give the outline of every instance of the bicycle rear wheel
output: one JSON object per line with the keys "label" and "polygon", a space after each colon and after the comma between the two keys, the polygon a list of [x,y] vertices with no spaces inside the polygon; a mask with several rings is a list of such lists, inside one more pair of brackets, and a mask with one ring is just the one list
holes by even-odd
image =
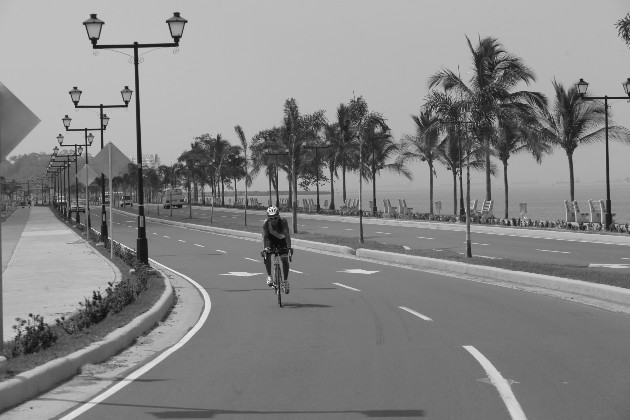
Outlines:
{"label": "bicycle rear wheel", "polygon": [[277,297],[279,306],[282,307],[282,292],[281,288],[282,280],[282,272],[279,264],[276,262],[274,266],[274,277],[275,275],[274,284],[277,286],[275,290],[276,290]]}

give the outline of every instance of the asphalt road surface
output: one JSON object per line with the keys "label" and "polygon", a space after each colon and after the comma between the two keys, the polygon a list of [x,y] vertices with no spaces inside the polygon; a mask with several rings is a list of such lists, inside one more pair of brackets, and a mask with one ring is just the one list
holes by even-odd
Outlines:
{"label": "asphalt road surface", "polygon": [[[266,286],[264,268],[260,258],[260,242],[148,222],[149,257],[193,279],[207,291],[212,301],[209,318],[189,342],[139,378],[77,418],[86,419],[198,419],[279,419],[423,418],[442,419],[628,419],[630,415],[630,360],[630,320],[628,316],[541,295],[349,257],[296,250],[290,273],[291,293],[284,296],[285,307],[279,308],[272,290]],[[115,215],[114,237],[130,247],[136,247],[136,218]],[[250,215],[249,223],[260,223],[261,216]],[[507,243],[514,238],[496,238]]]}

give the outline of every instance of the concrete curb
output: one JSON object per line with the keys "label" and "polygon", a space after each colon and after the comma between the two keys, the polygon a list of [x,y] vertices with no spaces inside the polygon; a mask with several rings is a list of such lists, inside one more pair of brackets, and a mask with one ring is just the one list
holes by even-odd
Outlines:
{"label": "concrete curb", "polygon": [[[250,239],[261,240],[261,234],[252,232],[243,231],[239,231],[228,229],[202,225],[198,225],[182,222],[153,218],[145,216],[145,219],[152,222],[198,230],[211,232]],[[355,249],[345,246],[323,243],[299,239],[292,239],[292,244],[305,249],[321,250],[351,255],[355,255]]]}
{"label": "concrete curb", "polygon": [[363,249],[357,249],[356,256],[418,267],[448,271],[475,276],[484,277],[506,282],[552,290],[594,298],[625,305],[630,307],[630,290],[607,285],[592,283],[546,275],[500,269],[499,268],[482,266],[410,255]]}
{"label": "concrete curb", "polygon": [[128,346],[139,336],[150,329],[164,317],[173,303],[173,289],[168,279],[164,276],[165,289],[161,297],[151,309],[138,317],[125,326],[120,328],[109,334],[101,341],[93,343],[87,347],[64,357],[51,361],[6,381],[0,383],[0,412],[38,395],[52,388],[57,384],[73,376],[84,364],[101,362],[116,354]]}

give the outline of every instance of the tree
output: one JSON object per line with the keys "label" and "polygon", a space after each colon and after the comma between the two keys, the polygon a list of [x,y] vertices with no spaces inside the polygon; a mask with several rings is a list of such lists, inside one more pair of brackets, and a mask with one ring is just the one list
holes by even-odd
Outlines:
{"label": "tree", "polygon": [[401,152],[398,162],[403,164],[411,160],[419,160],[423,162],[427,162],[429,169],[429,212],[433,215],[433,179],[436,174],[434,163],[440,159],[440,148],[444,139],[440,139],[440,123],[438,114],[430,110],[420,111],[419,115],[410,115],[415,125],[415,134],[411,135],[403,135],[400,146]]}
{"label": "tree", "polygon": [[241,143],[241,146],[244,153],[244,164],[245,188],[245,199],[244,222],[245,226],[247,226],[247,216],[248,186],[251,186],[252,180],[249,173],[248,160],[248,142],[246,137],[240,125],[235,126],[235,131]]}
{"label": "tree", "polygon": [[619,20],[615,25],[618,30],[618,34],[621,39],[630,47],[630,12],[625,17]]}
{"label": "tree", "polygon": [[492,140],[496,138],[492,133],[502,115],[506,105],[517,103],[531,103],[544,104],[545,100],[544,95],[536,92],[520,91],[513,92],[514,88],[521,82],[528,84],[535,80],[534,72],[525,65],[522,59],[507,52],[497,39],[491,37],[481,38],[475,48],[468,37],[466,37],[471,54],[472,62],[472,72],[470,78],[465,82],[459,75],[448,69],[444,69],[436,73],[429,78],[429,88],[441,86],[445,91],[457,94],[466,105],[467,111],[470,115],[475,130],[474,135],[485,148],[486,180],[486,200],[491,200],[491,167],[490,160],[492,145]]}
{"label": "tree", "polygon": [[[605,138],[605,128],[598,128],[604,123],[605,115],[604,104],[600,101],[588,101],[582,100],[577,88],[573,86],[566,90],[561,83],[554,80],[553,85],[555,93],[553,108],[543,107],[536,107],[536,113],[537,121],[540,126],[540,134],[553,146],[558,146],[565,150],[568,159],[569,167],[570,197],[571,201],[575,200],[574,187],[574,175],[573,154],[579,146],[586,145],[601,141]],[[609,127],[609,137],[614,140],[627,142],[629,137],[628,130],[624,127],[614,125]]]}

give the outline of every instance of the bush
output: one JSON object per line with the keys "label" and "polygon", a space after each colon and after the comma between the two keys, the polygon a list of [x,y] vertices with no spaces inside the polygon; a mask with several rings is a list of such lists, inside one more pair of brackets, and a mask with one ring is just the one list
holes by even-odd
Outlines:
{"label": "bush", "polygon": [[39,315],[28,314],[29,319],[16,318],[18,324],[12,327],[17,332],[13,342],[9,344],[11,357],[14,357],[34,353],[52,346],[57,341],[58,337],[56,333],[51,329],[50,325],[44,322],[44,318]]}

